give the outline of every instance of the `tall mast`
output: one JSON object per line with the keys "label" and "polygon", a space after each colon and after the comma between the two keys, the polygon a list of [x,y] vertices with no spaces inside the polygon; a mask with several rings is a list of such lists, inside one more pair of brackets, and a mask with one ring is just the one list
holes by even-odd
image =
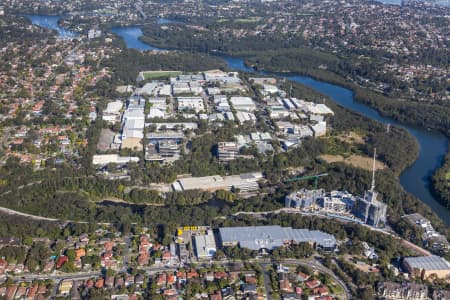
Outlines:
{"label": "tall mast", "polygon": [[374,148],[373,162],[372,175],[372,179],[371,190],[369,191],[374,192],[375,188],[375,176],[376,160],[376,148]]}

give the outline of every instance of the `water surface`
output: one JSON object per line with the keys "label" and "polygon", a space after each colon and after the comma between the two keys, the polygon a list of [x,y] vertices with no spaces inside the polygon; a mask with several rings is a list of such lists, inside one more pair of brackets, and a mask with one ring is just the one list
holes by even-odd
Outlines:
{"label": "water surface", "polygon": [[131,48],[136,49],[143,51],[151,50],[158,51],[163,50],[156,47],[155,47],[143,42],[139,39],[143,34],[141,28],[137,26],[133,26],[129,27],[116,27],[112,29],[112,31],[123,39],[125,43],[127,48]]}
{"label": "water surface", "polygon": [[60,26],[58,23],[60,16],[42,15],[25,15],[32,23],[32,24],[45,28],[55,30],[58,32],[58,37],[61,38],[74,38],[78,36],[78,34],[72,31],[66,29]]}

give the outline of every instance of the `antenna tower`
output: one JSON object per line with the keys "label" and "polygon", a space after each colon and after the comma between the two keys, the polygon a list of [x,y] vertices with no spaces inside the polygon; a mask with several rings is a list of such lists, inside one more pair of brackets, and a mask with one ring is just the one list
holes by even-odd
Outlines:
{"label": "antenna tower", "polygon": [[375,176],[376,160],[376,148],[374,148],[373,162],[372,175],[372,179],[371,190],[369,191],[374,192],[375,188]]}

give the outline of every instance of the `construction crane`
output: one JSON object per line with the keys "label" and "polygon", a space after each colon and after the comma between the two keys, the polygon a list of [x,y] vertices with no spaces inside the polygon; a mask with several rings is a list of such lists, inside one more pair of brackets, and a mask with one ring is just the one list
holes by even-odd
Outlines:
{"label": "construction crane", "polygon": [[314,189],[317,189],[318,184],[318,180],[321,176],[322,177],[330,175],[326,173],[321,173],[323,174],[311,175],[299,177],[290,178],[285,180],[284,182],[287,183],[297,181],[305,180],[314,179]]}

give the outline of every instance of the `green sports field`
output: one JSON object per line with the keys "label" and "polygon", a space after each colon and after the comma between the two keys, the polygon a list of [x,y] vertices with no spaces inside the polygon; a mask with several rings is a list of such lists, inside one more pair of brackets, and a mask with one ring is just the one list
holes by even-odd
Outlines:
{"label": "green sports field", "polygon": [[147,80],[165,77],[177,76],[183,73],[180,71],[145,71],[143,72],[142,72],[144,79]]}

